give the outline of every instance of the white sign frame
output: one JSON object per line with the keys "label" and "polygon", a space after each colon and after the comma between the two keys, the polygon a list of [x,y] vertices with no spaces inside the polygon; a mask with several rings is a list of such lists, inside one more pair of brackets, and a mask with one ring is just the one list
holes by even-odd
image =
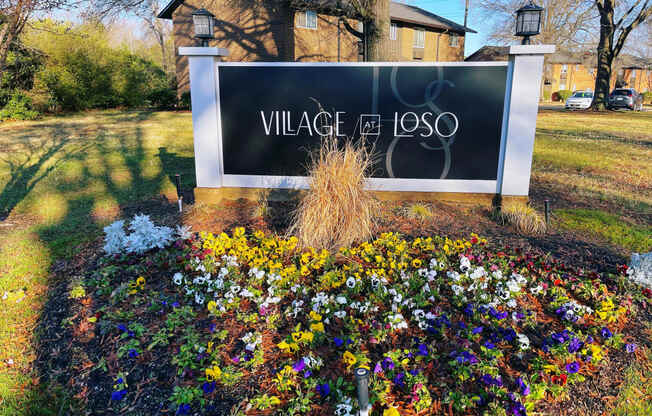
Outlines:
{"label": "white sign frame", "polygon": [[288,66],[297,67],[336,66],[359,67],[387,66],[422,67],[507,67],[507,83],[502,125],[497,180],[413,179],[387,178],[368,178],[366,186],[368,190],[414,192],[499,194],[505,196],[528,196],[540,89],[543,72],[544,54],[553,53],[556,47],[548,45],[521,45],[510,47],[508,62],[347,62],[343,63],[321,62],[302,63],[296,62],[220,62],[219,57],[229,55],[225,49],[205,47],[191,47],[179,48],[180,55],[188,56],[189,64],[195,160],[197,188],[220,188],[224,187],[282,189],[308,189],[310,178],[302,176],[224,175],[218,70],[220,66]]}

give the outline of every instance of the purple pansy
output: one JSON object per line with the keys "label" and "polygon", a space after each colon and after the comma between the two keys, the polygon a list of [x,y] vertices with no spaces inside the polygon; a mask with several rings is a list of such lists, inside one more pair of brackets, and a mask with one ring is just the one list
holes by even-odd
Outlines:
{"label": "purple pansy", "polygon": [[202,386],[204,393],[209,394],[213,392],[215,390],[216,384],[215,382],[204,382]]}
{"label": "purple pansy", "polygon": [[601,334],[603,338],[608,339],[612,337],[613,335],[611,331],[606,327],[603,327],[601,330]]}
{"label": "purple pansy", "polygon": [[111,400],[118,401],[123,399],[127,393],[127,390],[125,389],[121,389],[123,390],[120,390],[112,392],[111,396]]}
{"label": "purple pansy", "polygon": [[627,343],[625,347],[626,352],[631,353],[635,352],[637,348],[637,345],[633,343]]}
{"label": "purple pansy", "polygon": [[306,366],[305,361],[303,358],[300,358],[292,367],[292,368],[295,372],[299,372],[303,370]]}
{"label": "purple pansy", "polygon": [[318,384],[316,388],[317,392],[319,393],[322,398],[324,398],[330,394],[330,387],[328,383],[323,383],[325,384]]}
{"label": "purple pansy", "polygon": [[565,367],[568,373],[573,374],[578,372],[580,368],[580,366],[579,362],[574,362],[567,364]]}

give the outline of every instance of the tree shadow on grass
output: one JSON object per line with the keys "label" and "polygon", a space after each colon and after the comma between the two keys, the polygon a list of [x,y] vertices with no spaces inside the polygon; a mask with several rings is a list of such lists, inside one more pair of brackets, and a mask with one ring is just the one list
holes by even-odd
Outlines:
{"label": "tree shadow on grass", "polygon": [[[179,222],[176,206],[161,194],[169,190],[177,167],[181,165],[185,184],[194,183],[193,159],[176,155],[163,148],[159,151],[148,143],[142,125],[152,116],[147,111],[115,115],[109,114],[109,123],[98,122],[92,125],[93,135],[84,132],[81,141],[75,128],[54,126],[41,132],[45,139],[41,145],[23,146],[20,153],[4,155],[11,176],[0,196],[0,214],[6,219],[20,202],[28,198],[30,207],[49,204],[45,194],[56,196],[60,214],[47,220],[39,219],[29,227],[47,248],[51,272],[45,301],[34,333],[33,348],[37,356],[33,365],[34,376],[39,382],[24,399],[14,414],[76,414],[89,412],[83,408],[108,400],[107,391],[89,390],[99,379],[101,386],[110,388],[113,367],[109,366],[109,372],[88,368],[89,363],[97,364],[101,360],[99,344],[94,351],[80,339],[80,324],[88,322],[82,308],[93,307],[68,298],[72,280],[83,275],[97,259],[100,248],[97,243],[103,227],[118,217],[127,218],[137,213],[149,214],[157,223],[173,225]],[[70,162],[74,163],[75,175],[66,175]],[[114,130],[103,124],[116,124]],[[150,397],[138,400],[156,400]]]}
{"label": "tree shadow on grass", "polygon": [[89,145],[81,144],[70,145],[66,139],[71,131],[61,126],[57,126],[52,135],[37,143],[32,143],[29,139],[19,143],[15,149],[0,157],[0,169],[8,171],[8,180],[0,192],[0,221],[4,221],[12,212],[17,205],[34,189],[37,184],[47,177],[62,164],[74,158],[85,150]]}

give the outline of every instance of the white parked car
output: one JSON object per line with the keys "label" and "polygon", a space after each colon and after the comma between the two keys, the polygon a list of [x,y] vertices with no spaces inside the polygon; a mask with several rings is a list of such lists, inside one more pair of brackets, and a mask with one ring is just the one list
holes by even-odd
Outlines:
{"label": "white parked car", "polygon": [[567,109],[585,109],[589,108],[593,100],[593,92],[589,91],[576,91],[571,97],[566,100],[565,107]]}

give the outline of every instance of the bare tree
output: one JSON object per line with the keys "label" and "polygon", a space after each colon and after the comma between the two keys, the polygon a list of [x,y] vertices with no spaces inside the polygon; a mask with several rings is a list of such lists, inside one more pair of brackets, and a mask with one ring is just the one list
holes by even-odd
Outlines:
{"label": "bare tree", "polygon": [[161,51],[161,64],[165,73],[168,74],[172,71],[171,64],[171,57],[168,45],[172,30],[171,26],[168,22],[156,17],[160,11],[161,8],[158,0],[148,0],[149,4],[145,4],[146,7],[142,7],[136,10],[136,14],[141,18],[146,25],[149,31],[155,39]]}
{"label": "bare tree", "polygon": [[622,14],[620,18],[616,18],[618,0],[593,0],[600,15],[600,37],[597,49],[597,70],[594,100],[591,108],[598,110],[606,110],[613,64],[620,53],[630,33],[638,26],[652,16],[652,5],[648,5],[650,0],[632,0],[621,5]]}
{"label": "bare tree", "polygon": [[[593,29],[597,15],[593,9],[590,1],[582,0],[542,0],[537,3],[544,8],[541,31],[540,35],[533,38],[533,42],[544,44],[553,44],[562,50],[579,50],[585,48],[588,43],[595,39],[595,33]],[[495,22],[489,38],[500,44],[508,44],[516,40],[515,33],[515,11],[523,5],[524,0],[479,0],[477,4],[484,18]]]}

